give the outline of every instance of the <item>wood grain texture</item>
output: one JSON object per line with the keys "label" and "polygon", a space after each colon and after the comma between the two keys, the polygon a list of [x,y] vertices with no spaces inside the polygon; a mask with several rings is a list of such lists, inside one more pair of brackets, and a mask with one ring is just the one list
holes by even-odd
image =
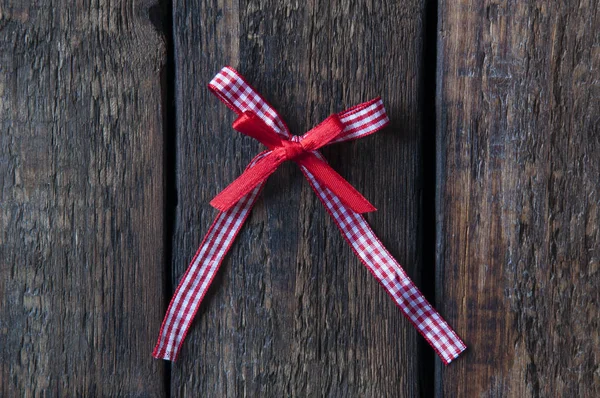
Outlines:
{"label": "wood grain texture", "polygon": [[163,202],[162,125],[160,69],[164,59],[164,45],[148,18],[151,2],[104,0],[91,2],[8,0],[0,2],[0,250],[0,395],[4,397],[59,396],[162,396],[164,365],[150,356],[164,307],[163,286]]}
{"label": "wood grain texture", "polygon": [[[355,143],[342,144],[323,150],[332,165],[380,209],[367,217],[381,239],[418,282],[420,265],[421,169],[420,91],[421,79],[423,2],[319,1],[190,1],[174,0],[174,34],[177,89],[177,181],[178,199],[173,247],[173,281],[178,282],[216,213],[207,202],[234,179],[261,148],[259,144],[232,130],[233,113],[208,92],[205,85],[224,64],[235,66],[282,114],[294,133],[301,134],[332,113],[382,94],[393,125],[377,135]],[[172,368],[172,392],[175,397],[198,392],[206,396],[315,396],[418,397],[418,334],[362,264],[357,260],[293,163],[283,165],[269,181],[261,199],[215,279],[186,340],[179,360]]]}
{"label": "wood grain texture", "polygon": [[599,127],[600,101],[600,14],[597,2],[590,0],[549,2],[539,1],[521,2],[465,0],[455,2],[442,0],[440,9],[438,125],[439,139],[439,280],[437,296],[449,318],[471,347],[465,357],[440,373],[439,394],[450,397],[600,397],[600,269],[600,132]]}

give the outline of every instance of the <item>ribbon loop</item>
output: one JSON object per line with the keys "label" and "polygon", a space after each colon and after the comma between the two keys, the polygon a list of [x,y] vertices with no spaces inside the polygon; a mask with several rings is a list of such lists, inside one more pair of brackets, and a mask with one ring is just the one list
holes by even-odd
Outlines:
{"label": "ribbon loop", "polygon": [[236,119],[232,126],[235,130],[240,132],[259,141],[269,149],[273,149],[281,146],[281,142],[285,140],[274,131],[273,127],[268,125],[264,120],[259,117],[252,111],[246,111]]}
{"label": "ribbon loop", "polygon": [[344,126],[336,114],[330,116],[321,123],[309,131],[304,135],[300,139],[304,148],[308,151],[316,150],[326,145],[342,133]]}
{"label": "ribbon loop", "polygon": [[377,98],[331,116],[301,137],[291,136],[284,122],[274,109],[232,68],[224,67],[208,86],[222,101],[239,115],[232,127],[262,143],[270,149],[258,155],[241,175],[214,198],[211,202],[220,212],[179,284],[165,316],[153,355],[157,358],[172,360],[176,359],[192,321],[206,292],[224,257],[248,215],[268,177],[287,159],[296,162],[356,255],[381,284],[403,313],[434,349],[445,364],[450,363],[467,348],[448,324],[430,304],[396,261],[380,242],[361,214],[376,210],[359,192],[329,166],[318,150],[325,145],[365,137],[385,127],[389,122],[381,99]]}

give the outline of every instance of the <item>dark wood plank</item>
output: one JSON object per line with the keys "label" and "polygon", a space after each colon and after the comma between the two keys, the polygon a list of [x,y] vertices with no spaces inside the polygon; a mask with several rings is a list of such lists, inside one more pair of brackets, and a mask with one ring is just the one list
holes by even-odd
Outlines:
{"label": "dark wood plank", "polygon": [[[320,1],[312,2],[274,1],[252,2],[175,0],[174,5],[175,56],[177,76],[177,168],[178,205],[173,248],[174,282],[178,282],[216,213],[207,202],[238,175],[261,146],[231,129],[233,114],[206,90],[206,84],[225,63],[235,66],[282,113],[293,131],[301,134],[330,114],[382,94],[394,126],[361,142],[342,144],[323,151],[334,167],[380,208],[368,218],[384,243],[418,281],[421,258],[419,238],[421,167],[420,100],[423,2]],[[269,181],[267,188],[219,273],[194,322],[178,362],[173,367],[172,392],[178,397],[192,391],[208,396],[418,396],[418,335],[371,275],[354,256],[295,165],[286,163]]]}
{"label": "dark wood plank", "polygon": [[164,365],[150,356],[164,307],[163,286],[163,204],[162,125],[160,69],[164,59],[164,44],[148,18],[150,2],[109,1],[81,2],[56,1],[49,5],[35,1],[1,1],[0,5],[0,283],[0,396],[160,396],[164,391]]}
{"label": "dark wood plank", "polygon": [[439,112],[440,180],[439,286],[437,295],[450,319],[471,346],[465,357],[441,372],[440,395],[451,397],[600,397],[598,318],[600,298],[600,210],[600,133],[598,121],[600,88],[599,13],[597,1],[529,2],[504,2],[471,0],[445,1],[441,3]]}

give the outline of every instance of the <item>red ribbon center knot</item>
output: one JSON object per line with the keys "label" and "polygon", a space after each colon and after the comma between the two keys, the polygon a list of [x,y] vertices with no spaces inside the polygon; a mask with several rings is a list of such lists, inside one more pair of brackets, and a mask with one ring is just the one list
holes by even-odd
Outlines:
{"label": "red ribbon center knot", "polygon": [[300,142],[282,140],[281,144],[285,152],[285,156],[287,160],[294,160],[298,158],[303,155],[306,151]]}

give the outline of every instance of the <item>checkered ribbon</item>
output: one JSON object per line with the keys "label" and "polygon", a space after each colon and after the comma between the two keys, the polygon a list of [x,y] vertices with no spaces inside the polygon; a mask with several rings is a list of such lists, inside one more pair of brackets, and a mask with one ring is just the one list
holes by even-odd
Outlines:
{"label": "checkered ribbon", "polygon": [[249,214],[268,177],[283,161],[292,160],[296,162],[356,255],[385,289],[403,313],[434,349],[444,363],[448,364],[467,348],[447,323],[430,304],[398,263],[377,238],[361,213],[375,210],[369,202],[329,167],[317,149],[325,145],[362,138],[384,128],[389,122],[380,97],[332,116],[303,136],[292,136],[279,114],[231,67],[224,67],[210,83],[208,88],[239,116],[233,128],[264,143],[269,149],[256,156],[242,175],[216,197],[211,204],[220,210],[176,290],[163,321],[158,341],[153,352],[154,357],[169,360],[175,360],[202,300],[224,257]]}

